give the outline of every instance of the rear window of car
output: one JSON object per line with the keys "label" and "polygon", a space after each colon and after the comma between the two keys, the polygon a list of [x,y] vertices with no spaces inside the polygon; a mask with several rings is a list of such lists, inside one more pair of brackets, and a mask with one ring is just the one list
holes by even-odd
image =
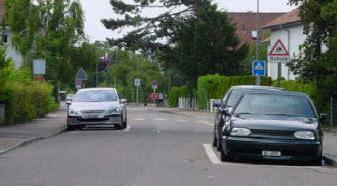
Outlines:
{"label": "rear window of car", "polygon": [[300,117],[315,118],[315,113],[311,104],[307,98],[303,96],[289,95],[282,95],[274,94],[276,95],[269,94],[251,95],[245,95],[240,101],[234,112],[236,114],[247,114],[270,115],[280,115]]}

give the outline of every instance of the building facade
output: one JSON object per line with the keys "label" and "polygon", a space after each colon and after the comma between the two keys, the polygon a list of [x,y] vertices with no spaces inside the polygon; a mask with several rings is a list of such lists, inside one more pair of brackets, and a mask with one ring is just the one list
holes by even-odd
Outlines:
{"label": "building facade", "polygon": [[[303,26],[301,23],[301,19],[299,13],[299,8],[292,11],[283,15],[268,23],[263,28],[271,31],[270,41],[268,41],[269,46],[267,51],[271,51],[275,43],[279,40],[281,40],[289,54],[290,60],[294,59],[299,55],[300,51],[300,47],[304,42],[307,36],[303,32]],[[281,78],[288,80],[294,80],[296,77],[291,71],[287,65],[287,63],[282,63],[280,72]],[[268,66],[267,72],[268,76],[274,80],[278,78],[278,63],[272,63],[268,62],[267,68]]]}

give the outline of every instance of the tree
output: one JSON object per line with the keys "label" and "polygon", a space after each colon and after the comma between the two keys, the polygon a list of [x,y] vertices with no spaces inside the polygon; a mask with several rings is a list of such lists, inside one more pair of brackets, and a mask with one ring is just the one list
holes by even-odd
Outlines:
{"label": "tree", "polygon": [[[179,73],[178,77],[189,83],[191,87],[195,86],[196,81],[198,76],[213,73],[232,75],[238,73],[240,66],[239,62],[246,56],[247,50],[247,45],[240,46],[238,38],[235,35],[235,29],[225,13],[217,10],[217,6],[212,4],[212,0],[163,0],[159,1],[138,0],[134,0],[135,4],[127,4],[117,0],[112,0],[111,3],[116,14],[124,15],[124,19],[108,19],[103,20],[104,25],[109,29],[114,30],[129,27],[136,28],[121,38],[109,40],[111,45],[116,45],[133,50],[140,49],[145,55],[160,52],[159,60],[163,62],[162,64],[165,70],[169,70]],[[170,9],[156,17],[148,18],[141,16],[141,10],[148,7],[153,8],[161,7]]]}
{"label": "tree", "polygon": [[318,90],[326,90],[321,92],[320,93],[322,104],[326,103],[329,97],[333,95],[337,96],[337,83],[333,83],[337,81],[337,55],[335,51],[337,50],[337,1],[333,0],[327,0],[323,1],[315,0],[289,0],[293,4],[300,5],[300,13],[304,27],[304,32],[307,36],[305,42],[301,47],[302,51],[299,57],[291,63],[291,67],[294,73],[300,75],[300,79],[314,81]]}
{"label": "tree", "polygon": [[204,75],[210,74],[235,75],[242,71],[240,62],[246,57],[248,49],[248,45],[240,45],[240,41],[235,34],[235,28],[225,13],[217,11],[217,5],[206,4],[205,5],[197,8],[196,14],[177,21],[176,26],[175,33],[171,40],[175,45],[162,50],[161,58],[164,62],[164,67],[174,69],[182,74],[186,81],[190,83],[191,87],[194,87],[198,77]]}
{"label": "tree", "polygon": [[11,29],[13,36],[13,44],[20,52],[24,56],[25,64],[30,68],[33,59],[40,58],[46,59],[47,63],[47,72],[46,79],[50,80],[59,81],[69,86],[73,84],[75,74],[81,66],[89,68],[85,70],[94,72],[97,59],[96,52],[93,48],[86,40],[84,33],[84,24],[83,11],[81,5],[78,0],[41,0],[37,1],[33,4],[26,0],[6,0],[6,8],[8,11],[8,23]]}
{"label": "tree", "polygon": [[[110,0],[111,4],[115,14],[120,15],[113,19],[104,19],[102,21],[106,28],[114,31],[123,28],[134,28],[120,39],[109,39],[110,44],[114,46],[115,45],[133,50],[141,49],[144,54],[150,55],[159,48],[170,46],[170,39],[174,33],[175,22],[188,15],[193,15],[197,7],[201,6],[205,3],[209,3],[210,0],[133,0],[133,4],[124,3],[122,0]],[[146,17],[142,15],[142,11],[146,9],[160,9],[163,13],[153,17]],[[167,42],[161,42],[165,40]]]}

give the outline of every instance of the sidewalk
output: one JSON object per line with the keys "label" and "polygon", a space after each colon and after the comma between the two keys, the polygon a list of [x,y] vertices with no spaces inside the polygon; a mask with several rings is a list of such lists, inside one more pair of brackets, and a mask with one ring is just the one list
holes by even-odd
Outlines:
{"label": "sidewalk", "polygon": [[34,121],[23,124],[19,124],[6,126],[0,126],[0,154],[4,153],[15,148],[31,142],[33,141],[50,137],[60,132],[64,129],[66,120],[66,115],[65,106],[61,104],[60,110],[54,113],[49,114],[44,118],[35,119]]}
{"label": "sidewalk", "polygon": [[325,132],[324,135],[324,142],[323,146],[324,156],[332,163],[336,165],[337,163],[337,133],[329,132]]}

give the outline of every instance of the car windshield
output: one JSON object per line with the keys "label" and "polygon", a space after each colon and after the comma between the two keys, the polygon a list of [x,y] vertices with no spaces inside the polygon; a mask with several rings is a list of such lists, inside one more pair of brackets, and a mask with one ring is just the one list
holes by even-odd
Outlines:
{"label": "car windshield", "polygon": [[310,103],[307,98],[302,96],[286,95],[270,95],[263,94],[259,95],[245,95],[238,104],[233,114],[239,114],[262,115],[278,115],[294,117],[298,117],[315,118],[315,113]]}
{"label": "car windshield", "polygon": [[73,98],[73,102],[104,102],[117,101],[117,95],[114,91],[106,90],[95,90],[91,91],[82,91],[77,93]]}

